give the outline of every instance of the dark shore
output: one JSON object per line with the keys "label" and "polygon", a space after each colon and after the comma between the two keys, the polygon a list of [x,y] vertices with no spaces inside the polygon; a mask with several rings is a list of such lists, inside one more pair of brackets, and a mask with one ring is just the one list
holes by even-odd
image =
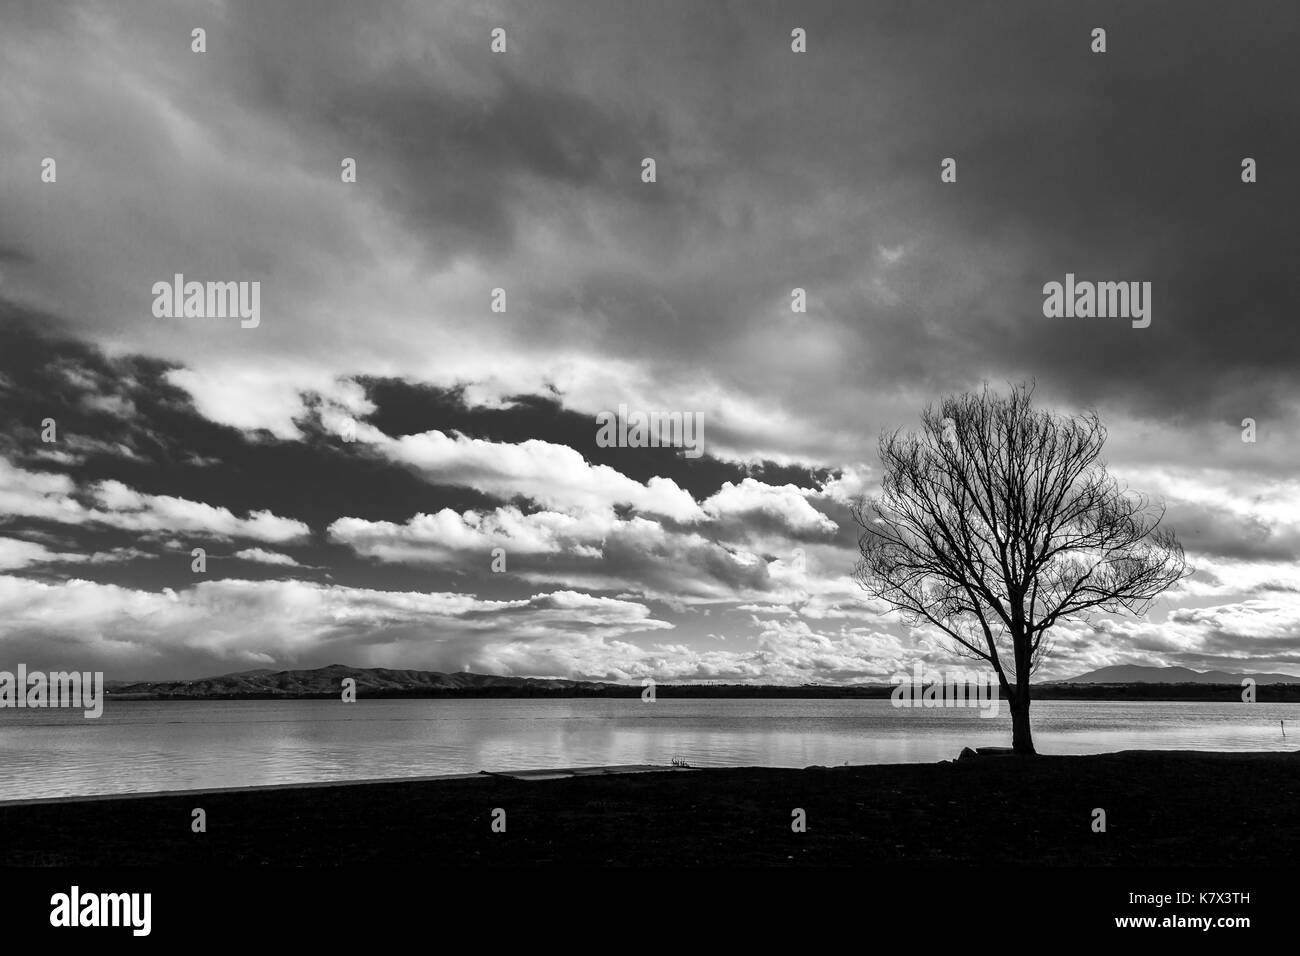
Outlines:
{"label": "dark shore", "polygon": [[[994,756],[931,764],[794,769],[742,768],[528,780],[486,775],[437,781],[372,783],[0,805],[0,864],[8,866],[206,864],[333,866],[359,864],[482,865],[891,865],[895,864],[1201,866],[1294,866],[1300,858],[1300,753],[1125,752],[1098,756],[1025,758]],[[191,833],[191,811],[199,806],[207,813],[207,833]],[[806,811],[807,833],[791,832],[794,808]],[[506,810],[506,833],[492,832],[492,809]],[[1093,808],[1106,810],[1106,833],[1092,832]]]}

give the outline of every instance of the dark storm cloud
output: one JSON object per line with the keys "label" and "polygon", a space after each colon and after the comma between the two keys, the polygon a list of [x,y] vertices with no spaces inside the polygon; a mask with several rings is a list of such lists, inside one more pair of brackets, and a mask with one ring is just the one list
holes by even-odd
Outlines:
{"label": "dark storm cloud", "polygon": [[[1300,100],[1295,83],[1285,83],[1299,14],[1264,3],[1234,6],[1230,31],[1219,4],[1017,4],[989,5],[914,4],[906,9],[815,5],[790,17],[809,24],[810,41],[856,90],[871,86],[876,74],[908,60],[913,68],[880,78],[884,100],[867,116],[843,108],[860,97],[826,86],[817,102],[804,90],[801,146],[820,154],[827,188],[858,182],[867,195],[888,183],[890,214],[913,219],[927,234],[928,248],[905,254],[892,273],[902,301],[882,310],[860,294],[844,293],[835,305],[842,319],[878,314],[867,340],[876,381],[930,382],[937,390],[990,378],[1036,376],[1049,394],[1172,420],[1233,415],[1242,405],[1272,414],[1291,399],[1300,344],[1288,317],[1300,291],[1300,270],[1295,269],[1297,179],[1287,174],[1289,158],[1300,152],[1300,134],[1290,121]],[[1156,317],[1148,330],[1106,320],[1048,320],[1041,315],[1042,285],[1068,272],[1082,278],[1151,280]],[[864,231],[814,246],[816,262],[837,270],[834,246],[864,249]],[[1240,182],[1240,161],[1248,155],[1273,172],[1252,186]],[[1093,26],[1108,28],[1109,52],[1091,54],[1087,39]],[[939,158],[958,159],[958,183],[939,183]],[[962,289],[966,269],[987,269],[982,281]],[[834,110],[846,121],[835,130],[825,120]],[[867,62],[850,66],[855,51]]]}
{"label": "dark storm cloud", "polygon": [[[101,350],[57,332],[62,323],[50,316],[24,309],[0,297],[0,376],[5,400],[0,406],[0,440],[8,450],[24,455],[70,449],[75,460],[94,459],[110,470],[122,459],[146,457],[173,464],[194,454],[177,437],[187,429],[166,421],[167,416],[188,403],[187,396],[162,381],[168,365],[141,355],[110,359]],[[53,418],[64,443],[47,446],[40,439],[46,418]],[[151,419],[161,419],[169,434],[154,432],[147,426]],[[192,419],[187,425],[201,427],[203,423]],[[143,404],[149,413],[136,415]]]}
{"label": "dark storm cloud", "polygon": [[[733,392],[766,394],[830,434],[853,427],[848,413],[899,387],[927,394],[988,380],[1038,378],[1044,396],[1177,423],[1287,415],[1287,377],[1300,363],[1295,334],[1283,325],[1300,288],[1290,260],[1297,185],[1283,170],[1298,150],[1295,84],[1284,83],[1297,11],[1263,3],[1237,4],[1229,28],[1219,3],[970,5],[818,3],[800,6],[601,3],[505,4],[488,12],[415,4],[236,4],[211,24],[213,54],[197,61],[175,35],[194,18],[169,10],[133,26],[154,57],[146,76],[169,85],[176,107],[228,137],[237,155],[337,179],[338,156],[356,156],[363,172],[356,190],[405,223],[436,267],[452,255],[498,269],[536,313],[516,329],[518,349],[582,336],[596,352],[631,351],[640,361],[708,375]],[[1064,275],[1152,281],[1155,315],[1151,329],[1133,330],[1121,321],[1044,319],[1041,286]],[[553,261],[534,266],[516,239],[541,225],[557,244]],[[296,149],[246,139],[229,114],[292,134]],[[803,321],[788,314],[791,286],[804,285],[817,304]],[[509,28],[513,53],[495,57],[485,51],[489,27]],[[659,159],[660,183],[646,189],[636,178],[642,154]],[[715,432],[725,443],[754,444],[755,434],[727,421]],[[1239,182],[1239,160],[1249,154],[1262,164],[1259,184]],[[792,23],[808,29],[810,53],[789,53]],[[616,235],[619,262],[583,264]],[[958,183],[939,183],[939,159],[958,159]],[[1089,30],[1107,28],[1109,52],[1089,52]],[[772,446],[798,443],[806,430],[767,436]]]}
{"label": "dark storm cloud", "polygon": [[[633,116],[612,109],[597,96],[537,82],[524,38],[516,35],[517,58],[492,60],[482,57],[489,19],[486,14],[463,17],[449,25],[436,5],[396,2],[378,3],[364,10],[351,3],[272,4],[232,3],[224,26],[213,29],[213,44],[231,44],[231,55],[213,58],[209,74],[245,110],[274,117],[276,123],[294,130],[299,146],[309,144],[323,155],[357,158],[362,192],[375,182],[380,200],[409,223],[437,255],[498,254],[509,248],[517,222],[532,211],[523,180],[538,181],[550,189],[597,190],[655,204],[663,194],[629,191],[618,167],[640,162],[632,143],[661,141],[666,133],[656,115]],[[188,52],[177,48],[166,57],[175,69],[183,69]],[[321,172],[336,177],[336,158]],[[520,6],[515,13],[531,18],[537,13]],[[168,17],[170,31],[180,22]]]}

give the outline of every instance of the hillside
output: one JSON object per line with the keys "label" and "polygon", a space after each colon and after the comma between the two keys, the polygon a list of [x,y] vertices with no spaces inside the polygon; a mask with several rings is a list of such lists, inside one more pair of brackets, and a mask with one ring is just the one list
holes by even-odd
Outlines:
{"label": "hillside", "polygon": [[1291,683],[1300,684],[1300,676],[1275,673],[1233,673],[1221,671],[1202,672],[1183,667],[1166,666],[1115,665],[1102,668],[1065,680],[1060,683],[1130,684],[1135,683],[1184,683],[1240,685],[1242,678],[1251,677],[1258,684]]}
{"label": "hillside", "polygon": [[344,678],[355,679],[358,696],[378,697],[389,696],[481,695],[490,696],[495,692],[511,692],[525,695],[529,692],[556,693],[581,689],[596,691],[612,685],[582,681],[505,677],[489,675],[378,668],[355,668],[337,664],[315,669],[274,671],[256,670],[203,679],[153,682],[109,682],[106,687],[107,697],[119,699],[143,699],[302,698],[339,696]]}

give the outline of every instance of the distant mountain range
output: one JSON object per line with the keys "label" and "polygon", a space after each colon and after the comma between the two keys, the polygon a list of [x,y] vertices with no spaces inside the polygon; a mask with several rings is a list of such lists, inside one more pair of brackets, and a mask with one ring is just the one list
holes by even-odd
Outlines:
{"label": "distant mountain range", "polygon": [[1086,683],[1109,684],[1134,683],[1178,683],[1239,684],[1244,677],[1252,677],[1257,684],[1292,683],[1300,684],[1300,676],[1275,673],[1233,673],[1221,671],[1201,672],[1178,666],[1113,665],[1104,667],[1061,682],[1075,684]]}
{"label": "distant mountain range", "polygon": [[343,679],[354,678],[358,696],[491,696],[495,694],[527,696],[529,691],[550,695],[577,690],[596,691],[618,685],[572,680],[504,677],[463,672],[454,673],[378,668],[355,668],[337,664],[314,669],[278,671],[259,669],[203,679],[151,682],[107,681],[106,695],[119,699],[202,698],[290,698],[335,697],[341,695]]}
{"label": "distant mountain range", "polygon": [[[106,696],[117,700],[216,699],[323,699],[340,697],[344,678],[355,679],[358,698],[635,697],[642,695],[641,685],[576,680],[509,677],[461,672],[454,673],[380,668],[355,668],[337,664],[314,669],[280,670],[259,669],[195,680],[159,681],[106,681]],[[1296,698],[1300,700],[1300,677],[1283,674],[1236,674],[1218,671],[1200,672],[1183,667],[1110,666],[1062,681],[1036,684],[1038,699],[1110,698],[1201,699],[1214,690],[1190,690],[1189,684],[1239,687],[1243,676],[1252,676],[1258,684],[1293,684]],[[658,684],[655,692],[661,698],[889,698],[893,688],[888,684],[878,684],[789,686],[736,684]],[[1176,685],[1185,689],[1158,690],[1160,685]]]}

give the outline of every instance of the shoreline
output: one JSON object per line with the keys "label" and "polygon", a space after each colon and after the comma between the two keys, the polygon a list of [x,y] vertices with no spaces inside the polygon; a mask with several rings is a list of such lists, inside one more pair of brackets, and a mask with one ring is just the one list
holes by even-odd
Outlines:
{"label": "shoreline", "polygon": [[[1300,752],[1123,751],[1104,755],[1019,757],[986,755],[936,763],[803,768],[680,768],[647,766],[526,771],[35,800],[0,804],[0,866],[208,865],[330,866],[363,863],[469,866],[592,865],[811,865],[1000,864],[1188,866],[1291,865],[1300,855]],[[192,832],[194,810],[205,813],[206,832]],[[1106,832],[1093,830],[1098,808],[1106,811]],[[504,810],[505,832],[492,829],[496,810]],[[797,810],[804,811],[805,831],[791,829]]]}
{"label": "shoreline", "polygon": [[[1033,685],[1033,701],[1075,701],[1217,703],[1240,703],[1242,688],[1234,683],[1168,683],[1068,684],[1064,683]],[[696,700],[888,700],[897,689],[897,685],[813,685],[796,688],[778,685],[685,685],[661,684],[655,687],[657,699]],[[611,686],[600,689],[442,688],[432,690],[365,688],[358,689],[358,702],[365,700],[530,700],[619,700],[640,699],[644,689],[638,686]],[[161,693],[131,692],[109,689],[104,694],[104,703],[167,702],[299,701],[339,700],[339,691]],[[1258,689],[1259,698],[1274,703],[1300,703],[1300,682],[1261,684]]]}
{"label": "shoreline", "polygon": [[117,793],[81,794],[34,798],[0,799],[0,810],[12,807],[50,805],[67,803],[233,794],[254,794],[266,792],[304,790],[343,787],[360,787],[384,784],[440,783],[459,780],[473,780],[496,777],[527,780],[560,779],[585,776],[728,768],[675,767],[670,765],[607,765],[564,768],[533,768],[511,771],[495,771],[483,770],[459,773],[348,779],[225,787],[183,788],[171,790],[135,791]]}

